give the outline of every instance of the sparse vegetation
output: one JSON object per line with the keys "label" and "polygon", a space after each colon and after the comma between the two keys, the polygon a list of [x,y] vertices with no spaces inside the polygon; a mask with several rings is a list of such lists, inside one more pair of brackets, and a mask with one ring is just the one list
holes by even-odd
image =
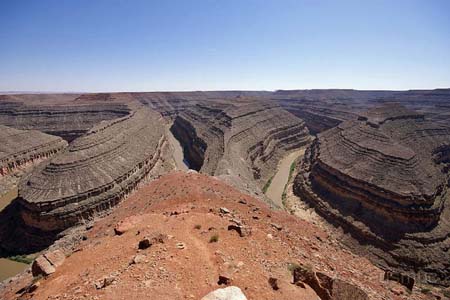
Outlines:
{"label": "sparse vegetation", "polygon": [[297,161],[295,160],[290,166],[289,174],[288,179],[284,188],[282,195],[282,200],[283,206],[285,205],[286,197],[286,190],[288,185],[292,178],[292,176],[294,172],[296,167]]}
{"label": "sparse vegetation", "polygon": [[218,242],[219,238],[218,234],[214,234],[214,235],[210,237],[209,243],[214,243]]}
{"label": "sparse vegetation", "polygon": [[263,189],[263,193],[265,194],[270,186],[273,178],[273,175],[267,182],[264,186]]}
{"label": "sparse vegetation", "polygon": [[201,229],[201,225],[199,224],[198,224],[194,226],[195,229],[200,230]]}
{"label": "sparse vegetation", "polygon": [[428,288],[422,288],[421,291],[421,293],[426,294],[427,294],[432,291]]}
{"label": "sparse vegetation", "polygon": [[291,274],[292,273],[293,273],[294,270],[300,268],[301,266],[299,264],[295,263],[288,263],[287,268]]}
{"label": "sparse vegetation", "polygon": [[450,291],[444,291],[443,294],[445,297],[450,298]]}
{"label": "sparse vegetation", "polygon": [[8,257],[8,259],[14,261],[27,264],[31,264],[33,262],[34,258],[23,255],[14,255],[16,256],[12,256]]}

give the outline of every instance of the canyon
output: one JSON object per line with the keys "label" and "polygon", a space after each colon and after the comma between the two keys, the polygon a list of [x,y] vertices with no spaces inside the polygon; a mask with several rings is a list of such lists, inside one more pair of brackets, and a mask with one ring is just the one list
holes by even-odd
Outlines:
{"label": "canyon", "polygon": [[[65,94],[11,94],[0,96],[0,161],[2,165],[0,183],[5,208],[0,211],[0,245],[3,257],[20,254],[37,255],[56,248],[77,259],[61,269],[41,282],[48,289],[79,262],[92,260],[98,243],[111,245],[104,249],[110,258],[120,255],[120,261],[129,259],[131,248],[122,253],[111,251],[124,247],[109,230],[117,221],[143,214],[148,215],[140,226],[156,228],[166,234],[187,237],[193,234],[174,220],[173,227],[165,227],[167,213],[192,219],[188,226],[205,225],[224,239],[221,249],[208,250],[208,257],[215,256],[214,251],[240,252],[232,245],[241,243],[222,230],[228,226],[221,219],[233,209],[234,228],[242,239],[251,227],[257,231],[241,246],[251,250],[241,260],[247,266],[252,256],[262,258],[264,251],[284,252],[279,248],[290,244],[287,256],[274,254],[267,258],[274,267],[278,260],[299,262],[304,265],[308,259],[319,273],[334,271],[345,279],[344,287],[354,279],[369,299],[404,299],[408,295],[382,280],[371,284],[364,267],[369,267],[379,277],[385,271],[394,271],[416,279],[416,283],[439,293],[448,285],[450,227],[447,190],[450,184],[450,90],[441,89],[426,91],[365,91],[343,90],[240,91]],[[288,299],[295,296],[328,298],[333,292],[319,289],[308,278],[317,278],[298,271],[307,290],[295,290],[279,265],[274,269],[265,267],[256,275],[263,281],[278,277],[282,295],[264,284],[258,294],[252,287],[242,292],[249,295]],[[286,193],[315,210],[321,219],[320,224],[290,216],[285,210],[283,197]],[[24,273],[0,288],[0,292],[13,299],[12,290],[30,279],[30,274]],[[337,265],[352,256],[362,265],[352,265],[352,275]],[[184,242],[198,251],[212,246],[193,238]],[[40,286],[37,293],[21,293],[22,297],[44,298],[48,296]],[[198,298],[207,292],[206,287],[184,288]],[[416,287],[410,299],[428,299]],[[328,233],[316,238],[299,228]],[[341,253],[342,248],[353,253],[331,257],[323,251]],[[292,256],[295,251],[304,252],[307,247],[315,247],[303,257]],[[196,261],[209,269],[222,268],[207,261]],[[93,294],[111,299],[112,294],[100,291]],[[269,237],[283,237],[280,247]],[[249,278],[234,281],[245,287]],[[312,246],[296,239],[315,240]],[[128,284],[121,293],[125,293],[131,279],[119,278]],[[90,267],[80,265],[80,275]],[[137,243],[128,234],[126,243]],[[209,288],[214,287],[211,270]],[[74,287],[82,284],[71,278]],[[292,239],[296,240],[297,246],[290,245]],[[268,232],[265,225],[276,229]],[[66,299],[76,299],[73,293]],[[252,248],[259,242],[258,251]],[[277,276],[269,276],[276,269]],[[174,256],[179,250],[171,249]],[[247,203],[253,210],[246,210]]]}

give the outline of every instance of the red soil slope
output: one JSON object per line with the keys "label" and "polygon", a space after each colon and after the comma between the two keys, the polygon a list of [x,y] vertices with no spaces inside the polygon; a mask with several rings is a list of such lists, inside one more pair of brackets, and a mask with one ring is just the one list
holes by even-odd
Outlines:
{"label": "red soil slope", "polygon": [[[197,174],[181,173],[172,173],[152,182],[121,203],[112,213],[96,222],[77,246],[77,250],[69,255],[55,273],[39,280],[39,286],[35,291],[23,294],[22,299],[197,299],[222,286],[218,285],[219,276],[225,276],[231,280],[230,284],[241,288],[248,299],[319,299],[309,285],[304,288],[292,283],[292,275],[288,268],[291,263],[301,264],[311,269],[354,284],[367,293],[370,299],[426,299],[425,295],[415,289],[411,294],[396,283],[383,281],[384,272],[365,259],[354,255],[340,246],[339,242],[320,228],[281,211],[273,211],[265,204],[232,188],[215,178]],[[16,279],[0,290],[0,299],[16,299],[21,296],[15,293],[26,284],[32,275],[27,275]],[[161,234],[166,238],[144,250],[138,250],[138,244],[145,237]],[[242,237],[234,230],[227,230],[233,219],[239,219],[251,233]],[[269,278],[276,278],[279,289],[275,291],[269,283]],[[125,232],[119,236],[114,229],[120,221]],[[211,242],[213,235],[217,237],[217,242]],[[106,281],[108,286],[100,287]]]}

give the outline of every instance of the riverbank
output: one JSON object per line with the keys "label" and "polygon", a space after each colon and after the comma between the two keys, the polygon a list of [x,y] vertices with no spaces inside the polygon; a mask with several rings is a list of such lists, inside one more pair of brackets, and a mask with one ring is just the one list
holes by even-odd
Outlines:
{"label": "riverbank", "polygon": [[265,194],[276,204],[281,207],[283,207],[283,193],[285,189],[287,183],[289,179],[289,175],[291,168],[292,163],[299,157],[304,155],[305,149],[306,148],[302,148],[291,153],[284,157],[280,162],[278,166],[276,174],[272,178],[270,184],[267,189]]}

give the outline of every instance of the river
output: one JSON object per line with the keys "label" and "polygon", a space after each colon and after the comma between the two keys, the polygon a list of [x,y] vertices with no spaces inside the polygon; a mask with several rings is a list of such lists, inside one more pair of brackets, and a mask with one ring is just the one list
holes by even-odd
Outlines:
{"label": "river", "polygon": [[21,263],[4,258],[0,258],[0,282],[8,278],[16,275],[24,270],[28,267],[28,264]]}
{"label": "river", "polygon": [[186,171],[190,169],[189,168],[188,163],[184,160],[184,156],[183,149],[180,143],[174,136],[170,130],[171,129],[167,129],[167,134],[169,142],[173,149],[173,157],[175,161],[176,166],[178,170]]}
{"label": "river", "polygon": [[266,192],[266,196],[270,198],[276,204],[283,208],[282,197],[283,193],[288,180],[290,169],[291,164],[300,156],[304,155],[305,149],[306,148],[302,148],[302,149],[292,152],[283,158],[280,162],[277,169],[277,173],[273,177],[269,186]]}

